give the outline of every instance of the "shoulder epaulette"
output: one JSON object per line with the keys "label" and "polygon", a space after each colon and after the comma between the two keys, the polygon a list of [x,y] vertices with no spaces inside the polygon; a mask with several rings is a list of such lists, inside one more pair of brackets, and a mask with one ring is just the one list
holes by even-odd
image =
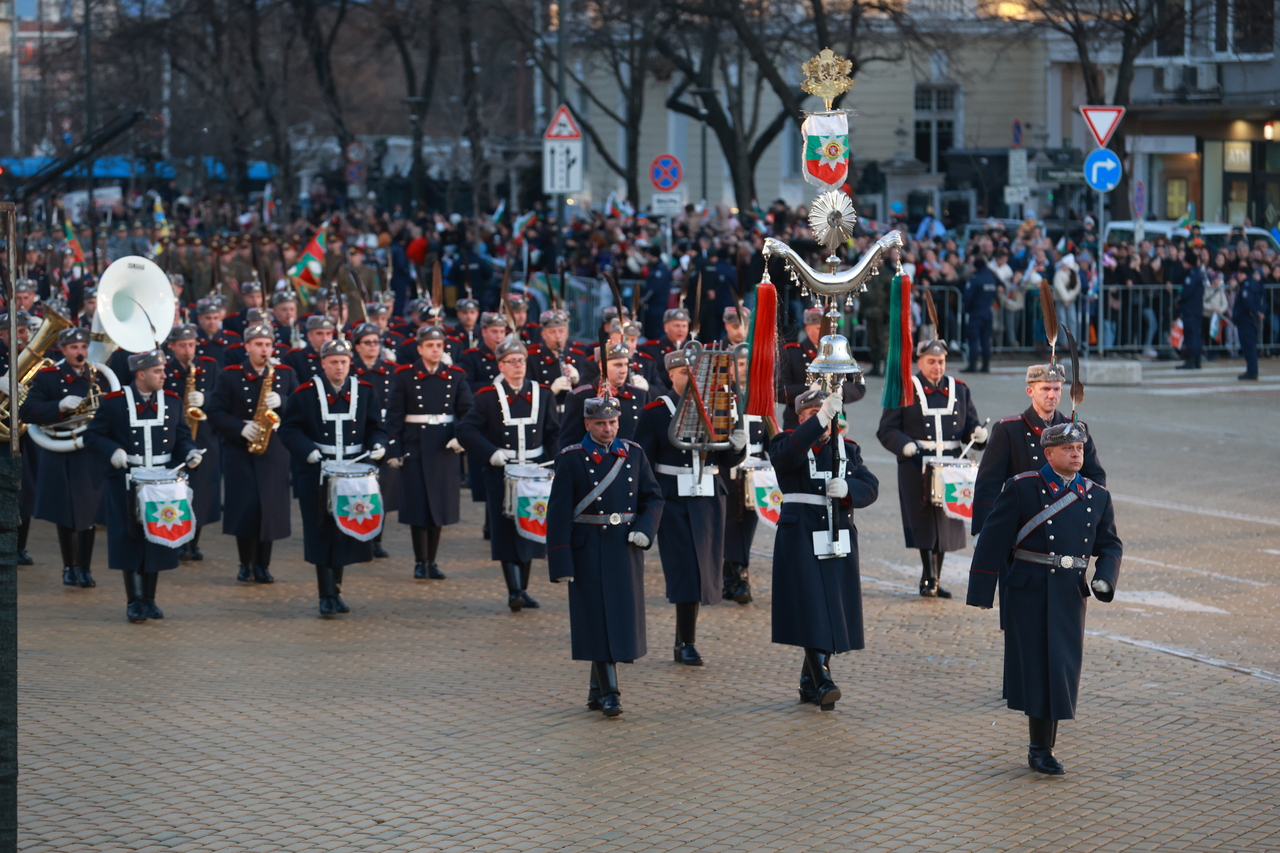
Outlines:
{"label": "shoulder epaulette", "polygon": [[238,338],[242,336],[237,332],[227,329],[222,329],[223,333],[224,333]]}
{"label": "shoulder epaulette", "polygon": [[967,383],[963,380],[959,378],[953,378],[957,385],[966,386],[967,388]]}
{"label": "shoulder epaulette", "polygon": [[374,387],[371,383],[365,380],[358,380],[358,384],[368,387]]}
{"label": "shoulder epaulette", "polygon": [[1040,476],[1040,472],[1038,471],[1031,471],[1025,472],[1018,474],[1013,477],[1014,480],[1020,480],[1025,479],[1031,477],[1036,477]]}
{"label": "shoulder epaulette", "polygon": [[496,392],[496,387],[492,385],[488,385],[480,388],[475,392],[477,395],[482,393],[489,392]]}
{"label": "shoulder epaulette", "polygon": [[580,443],[576,444],[570,445],[560,449],[559,454],[564,454],[576,450],[582,450],[582,445]]}
{"label": "shoulder epaulette", "polygon": [[304,352],[303,348],[293,348],[288,350],[286,354],[292,354],[298,352]]}
{"label": "shoulder epaulette", "polygon": [[217,360],[209,356],[202,355],[198,358],[203,361],[216,362]]}
{"label": "shoulder epaulette", "polygon": [[233,370],[238,371],[243,371],[243,366],[240,364],[233,364],[227,365],[224,368],[225,371],[229,371]]}
{"label": "shoulder epaulette", "polygon": [[621,439],[624,445],[628,445],[636,448],[640,448],[640,445],[636,442],[630,439]]}
{"label": "shoulder epaulette", "polygon": [[410,364],[406,364],[397,368],[395,372],[398,373],[411,369],[416,365]]}
{"label": "shoulder epaulette", "polygon": [[787,429],[782,432],[785,434],[789,434],[794,432],[794,429]]}
{"label": "shoulder epaulette", "polygon": [[1020,414],[1016,415],[1013,415],[1002,418],[997,423],[1009,423],[1017,421],[1022,420],[1023,416]]}
{"label": "shoulder epaulette", "polygon": [[465,375],[466,371],[462,368],[455,365],[448,365],[445,367],[449,370],[452,370]]}
{"label": "shoulder epaulette", "polygon": [[538,382],[537,384],[541,387],[545,389],[549,390],[549,386],[545,383]]}
{"label": "shoulder epaulette", "polygon": [[481,352],[478,347],[470,347],[472,348],[464,349],[463,355],[477,352]]}
{"label": "shoulder epaulette", "polygon": [[292,367],[289,365],[284,363],[275,365],[275,369],[283,369],[292,371]]}
{"label": "shoulder epaulette", "polygon": [[796,349],[800,348],[800,344],[797,342],[789,342],[784,345],[784,348],[796,348]]}
{"label": "shoulder epaulette", "polygon": [[112,399],[124,396],[124,390],[116,390],[118,391],[111,392],[102,396],[102,400]]}
{"label": "shoulder epaulette", "polygon": [[534,322],[528,322],[525,326],[526,329],[541,329],[541,324]]}
{"label": "shoulder epaulette", "polygon": [[571,394],[577,394],[585,392],[589,392],[593,390],[595,386],[588,384],[584,384],[571,389]]}
{"label": "shoulder epaulette", "polygon": [[642,358],[648,358],[649,360],[656,361],[656,359],[650,353],[642,351],[638,351],[637,355]]}
{"label": "shoulder epaulette", "polygon": [[[244,342],[236,342],[226,347],[227,350],[238,348],[244,348]],[[211,357],[210,360],[214,360]]]}
{"label": "shoulder epaulette", "polygon": [[647,410],[660,407],[665,407],[664,399],[660,397],[659,398],[648,403],[644,406],[644,410]]}
{"label": "shoulder epaulette", "polygon": [[295,393],[315,387],[315,383],[311,380],[306,381],[294,389]]}
{"label": "shoulder epaulette", "polygon": [[176,399],[180,399],[177,393],[169,389],[165,389],[164,392],[166,396],[172,397]]}
{"label": "shoulder epaulette", "polygon": [[60,372],[58,367],[51,365],[40,370],[39,373],[52,372]]}
{"label": "shoulder epaulette", "polygon": [[540,353],[541,351],[542,344],[538,343],[528,345],[527,350],[530,354]]}

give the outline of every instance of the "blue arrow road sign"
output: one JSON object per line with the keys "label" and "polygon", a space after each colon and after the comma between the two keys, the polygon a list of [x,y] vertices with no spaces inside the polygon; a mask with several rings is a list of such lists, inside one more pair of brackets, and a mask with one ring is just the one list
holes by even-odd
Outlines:
{"label": "blue arrow road sign", "polygon": [[1100,148],[1093,151],[1086,159],[1084,166],[1085,182],[1096,191],[1104,193],[1114,190],[1119,184],[1122,174],[1122,165],[1117,155],[1109,149]]}

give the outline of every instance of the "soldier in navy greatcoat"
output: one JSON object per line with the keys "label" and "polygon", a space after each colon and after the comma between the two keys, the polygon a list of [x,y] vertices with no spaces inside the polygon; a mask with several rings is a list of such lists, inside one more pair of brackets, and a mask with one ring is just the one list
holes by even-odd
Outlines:
{"label": "soldier in navy greatcoat", "polygon": [[[810,389],[794,402],[800,426],[774,436],[768,451],[784,498],[774,547],[772,642],[800,646],[806,651],[799,687],[800,700],[831,711],[841,695],[830,674],[831,655],[864,648],[857,533],[852,510],[872,505],[878,497],[878,480],[863,463],[858,445],[846,437],[839,446],[830,441],[831,428],[843,408],[841,396]],[[845,546],[820,556],[814,542],[814,533],[827,534],[831,529],[828,513],[835,510],[833,544]]]}
{"label": "soldier in navy greatcoat", "polygon": [[[19,493],[19,525],[17,541],[17,565],[32,565],[34,562],[26,550],[31,519],[34,512],[40,448],[32,440],[29,430],[20,437],[20,450],[22,457],[21,483]],[[9,381],[9,311],[0,311],[0,374],[0,393],[10,396]],[[14,352],[20,354],[29,344],[32,320],[29,314],[19,309],[17,319],[17,345]]]}
{"label": "soldier in navy greatcoat", "polygon": [[967,385],[962,381],[946,375],[946,343],[937,339],[919,342],[916,353],[917,373],[913,378],[916,400],[912,405],[884,410],[877,433],[880,444],[897,457],[900,506],[906,547],[919,550],[923,562],[919,593],[922,597],[951,598],[951,593],[939,586],[945,552],[962,550],[966,545],[964,521],[947,517],[942,508],[931,503],[925,486],[930,473],[924,459],[930,456],[958,458],[965,444],[971,440],[980,448],[988,438],[988,430],[981,425]]}
{"label": "soldier in navy greatcoat", "polygon": [[480,345],[482,330],[479,324],[480,310],[479,302],[471,298],[460,298],[455,304],[455,313],[459,323],[450,329],[449,340],[461,346],[463,351]]}
{"label": "soldier in navy greatcoat", "polygon": [[689,336],[690,322],[690,312],[680,307],[666,310],[663,316],[663,336],[656,339],[650,339],[640,346],[640,351],[646,353],[657,362],[663,361],[665,355],[671,352],[681,350]]}
{"label": "soldier in navy greatcoat", "polygon": [[64,425],[89,395],[92,381],[101,395],[110,391],[109,380],[101,371],[91,370],[86,361],[91,332],[80,328],[62,330],[57,339],[63,360],[36,373],[19,410],[19,419],[30,425],[38,425],[65,449],[60,451],[42,450],[37,475],[34,517],[55,523],[64,565],[63,584],[69,586],[92,587],[96,585],[90,569],[97,520],[106,521],[101,507],[105,472],[76,439],[85,428],[83,424],[68,431]]}
{"label": "soldier in navy greatcoat", "polygon": [[165,353],[158,349],[129,356],[129,364],[134,380],[115,392],[105,395],[85,435],[84,445],[101,463],[110,465],[106,493],[109,568],[122,571],[127,595],[127,618],[134,624],[165,616],[154,601],[158,572],[178,567],[178,549],[146,540],[137,512],[135,495],[131,492],[125,474],[136,466],[173,468],[175,462],[196,470],[204,453],[196,448],[187,426],[182,397],[164,389],[166,378]]}
{"label": "soldier in navy greatcoat", "polygon": [[[801,341],[785,343],[781,351],[781,359],[778,369],[778,401],[785,404],[782,429],[794,429],[798,424],[794,410],[794,401],[811,387],[806,375],[810,364],[817,355],[817,346],[819,342],[823,315],[822,308],[807,308],[803,314],[805,336]],[[866,384],[859,382],[846,382],[843,386],[843,403],[848,404],[861,400],[866,394]]]}
{"label": "soldier in navy greatcoat", "polygon": [[[499,375],[498,363],[493,351],[508,335],[508,322],[504,314],[485,312],[480,317],[479,323],[481,340],[475,347],[465,350],[458,364],[466,371],[467,380],[473,393],[493,384]],[[473,502],[485,502],[487,482],[483,472],[487,459],[467,451],[466,462]],[[490,537],[490,522],[486,513],[483,530],[486,538]]]}
{"label": "soldier in navy greatcoat", "polygon": [[740,429],[730,433],[731,449],[700,454],[695,450],[682,450],[672,445],[667,432],[689,381],[690,359],[685,349],[667,353],[664,359],[672,391],[646,404],[637,427],[637,438],[655,471],[665,501],[664,524],[658,544],[665,579],[667,599],[676,606],[676,630],[674,658],[677,663],[698,666],[704,663],[696,648],[696,624],[700,605],[712,605],[721,601],[726,492],[723,482],[716,476],[719,469],[742,462],[748,438]]}
{"label": "soldier in navy greatcoat", "polygon": [[[357,378],[373,385],[377,395],[379,420],[385,423],[387,404],[397,363],[384,360],[381,329],[374,323],[361,323],[350,332],[355,355],[352,361],[352,372]],[[382,507],[385,514],[398,510],[400,498],[399,471],[389,466],[385,457],[379,466],[379,477],[382,494]],[[381,559],[391,556],[382,546],[383,536],[381,532],[373,541],[373,557]]]}
{"label": "soldier in navy greatcoat", "polygon": [[647,654],[644,591],[644,551],[652,545],[665,503],[646,457],[637,443],[618,437],[619,405],[614,397],[592,397],[583,406],[586,434],[581,443],[565,447],[557,456],[547,516],[548,563],[552,582],[568,581],[572,658],[593,662],[587,707],[612,717],[622,713],[615,663],[633,661]]}
{"label": "soldier in navy greatcoat", "polygon": [[303,346],[289,351],[282,361],[292,368],[300,385],[320,374],[320,350],[325,343],[334,339],[336,332],[336,326],[332,320],[322,315],[313,315],[307,318],[306,327],[305,342]]}
{"label": "soldier in navy greatcoat", "polygon": [[[1001,604],[1005,648],[1004,667],[1005,695],[1009,709],[1024,711],[1030,721],[1028,763],[1032,770],[1055,775],[1065,772],[1054,754],[1058,721],[1075,717],[1082,660],[1087,599],[1092,595],[1107,603],[1114,598],[1122,557],[1122,544],[1116,530],[1111,496],[1104,487],[1081,475],[1087,431],[1078,421],[1046,427],[1039,437],[1047,461],[1039,470],[1020,473],[1007,482],[986,519],[972,559],[967,603],[987,610],[992,606],[998,582],[1005,586]],[[1096,557],[1092,582],[1086,579],[1089,557]]]}
{"label": "soldier in navy greatcoat", "polygon": [[[609,343],[606,361],[607,396],[617,400],[618,416],[618,437],[634,441],[641,413],[649,398],[648,392],[628,382],[630,353],[624,343]],[[597,395],[598,386],[582,385],[572,391],[566,402],[562,428],[561,441],[566,445],[582,441],[586,434],[583,417],[585,402]]]}
{"label": "soldier in navy greatcoat", "polygon": [[200,331],[200,336],[197,341],[197,353],[215,358],[222,367],[227,364],[226,351],[231,345],[241,342],[241,336],[222,328],[222,319],[225,311],[219,298],[205,298],[198,301],[196,305],[197,324]]}
{"label": "soldier in navy greatcoat", "polygon": [[508,606],[514,612],[539,606],[527,591],[532,559],[545,557],[545,545],[519,536],[513,519],[504,516],[504,469],[507,464],[537,465],[552,459],[558,446],[560,424],[550,389],[526,377],[527,349],[517,336],[511,335],[501,342],[494,353],[501,377],[476,391],[473,405],[458,427],[457,438],[471,458],[485,461],[472,471],[484,477],[487,515],[491,542],[491,557],[501,563],[508,590]]}
{"label": "soldier in navy greatcoat", "polygon": [[[198,331],[194,325],[185,324],[173,327],[167,343],[170,356],[166,369],[165,389],[180,396],[185,417],[186,408],[191,407],[204,411],[208,399],[212,397],[220,368],[214,357],[196,355]],[[207,419],[207,413],[205,419],[197,423],[196,432],[193,437],[196,447],[204,451],[203,464],[189,475],[193,492],[192,508],[196,525],[195,536],[182,548],[179,559],[201,561],[203,556],[199,549],[199,540],[203,528],[220,520],[222,514],[220,440]],[[186,392],[188,375],[195,370],[195,389],[189,396]]]}
{"label": "soldier in navy greatcoat", "polygon": [[[221,455],[225,482],[235,489],[234,500],[228,500],[224,508],[223,533],[236,537],[240,563],[237,578],[239,582],[273,583],[270,567],[273,542],[291,536],[291,508],[289,496],[290,456],[275,434],[267,442],[265,452],[257,456],[249,452],[249,442],[260,437],[260,427],[254,420],[275,343],[273,331],[266,324],[246,328],[247,359],[244,363],[224,368],[206,408],[208,424],[222,440]],[[275,364],[271,389],[265,395],[266,407],[279,417],[289,396],[298,384],[294,371],[285,364]]]}
{"label": "soldier in navy greatcoat", "polygon": [[443,364],[447,336],[440,326],[427,326],[417,330],[419,358],[396,369],[387,401],[385,427],[389,437],[387,465],[399,470],[401,495],[399,522],[409,524],[415,560],[414,579],[445,579],[436,562],[442,526],[459,522],[461,477],[455,454],[464,451],[455,434],[459,420],[471,409],[473,396],[463,368]]}
{"label": "soldier in navy greatcoat", "polygon": [[[721,470],[727,494],[726,520],[724,534],[723,598],[746,606],[753,600],[750,585],[749,568],[752,545],[760,517],[754,507],[754,496],[747,493],[747,479],[741,463],[730,468]],[[744,414],[742,418],[748,438],[747,459],[764,457],[767,443],[762,416]],[[738,395],[743,398],[747,382],[748,358],[743,356],[737,359],[740,381]],[[731,328],[732,322],[726,322],[726,331]]]}
{"label": "soldier in navy greatcoat", "polygon": [[530,302],[526,295],[519,293],[509,293],[507,297],[508,307],[516,330],[527,347],[541,343],[542,339],[541,333],[542,327],[539,323],[528,320],[528,314]]}
{"label": "soldier in navy greatcoat", "polygon": [[223,321],[223,328],[242,337],[245,328],[252,324],[247,313],[250,309],[265,309],[265,305],[262,285],[254,280],[240,283],[241,310],[225,317]]}
{"label": "soldier in navy greatcoat", "polygon": [[280,439],[300,465],[295,484],[304,530],[304,559],[316,566],[320,615],[327,616],[350,611],[340,595],[345,566],[372,560],[372,543],[356,539],[341,532],[327,506],[327,484],[322,475],[322,461],[345,461],[365,454],[375,464],[386,455],[387,436],[381,424],[379,403],[374,386],[350,374],[353,350],[345,340],[327,341],[320,350],[321,372],[312,380],[299,386],[290,397],[280,429]]}
{"label": "soldier in navy greatcoat", "polygon": [[569,393],[580,384],[582,363],[588,355],[568,342],[570,316],[568,312],[561,309],[551,309],[541,314],[541,338],[539,343],[529,345],[529,374],[532,379],[548,386],[556,395],[557,412],[563,414]]}
{"label": "soldier in navy greatcoat", "polygon": [[[638,349],[639,326],[629,322],[624,325],[615,320],[608,325],[607,336],[610,344],[621,343],[625,344],[629,353],[628,371],[626,379],[627,383],[648,393],[651,400],[667,390],[665,376],[658,376],[657,372],[660,366],[649,354]],[[599,386],[600,375],[595,350],[582,361],[581,379],[582,385]]]}
{"label": "soldier in navy greatcoat", "polygon": [[270,298],[271,312],[271,325],[275,332],[277,345],[290,349],[296,347],[296,342],[300,342],[302,337],[301,330],[298,326],[298,303],[296,294],[290,289],[275,291]]}

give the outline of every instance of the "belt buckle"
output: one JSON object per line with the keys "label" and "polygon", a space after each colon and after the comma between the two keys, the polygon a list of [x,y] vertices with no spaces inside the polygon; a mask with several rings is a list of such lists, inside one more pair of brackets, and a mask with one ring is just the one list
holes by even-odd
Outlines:
{"label": "belt buckle", "polygon": [[1059,558],[1059,563],[1060,567],[1066,568],[1070,568],[1074,566],[1074,558],[1070,556],[1063,556]]}
{"label": "belt buckle", "polygon": [[616,525],[621,524],[622,518],[620,513],[615,512],[611,513],[608,519],[610,525]]}

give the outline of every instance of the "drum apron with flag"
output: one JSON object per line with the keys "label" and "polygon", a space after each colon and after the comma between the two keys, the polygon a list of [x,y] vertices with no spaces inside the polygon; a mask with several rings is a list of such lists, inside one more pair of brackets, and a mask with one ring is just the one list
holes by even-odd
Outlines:
{"label": "drum apron with flag", "polygon": [[546,545],[546,514],[551,491],[552,476],[550,471],[533,466],[511,464],[504,467],[504,497],[503,514],[514,521],[517,536],[527,540]]}
{"label": "drum apron with flag", "polygon": [[965,521],[971,521],[973,516],[973,505],[978,464],[966,459],[944,458],[928,458],[929,486],[930,500],[933,505],[942,508],[944,514],[950,518]]}
{"label": "drum apron with flag", "polygon": [[743,465],[743,473],[746,479],[745,497],[750,510],[755,512],[761,521],[771,528],[776,528],[781,514],[783,495],[778,485],[776,475],[771,464]]}
{"label": "drum apron with flag", "polygon": [[384,509],[379,481],[379,469],[370,464],[347,462],[324,462],[321,468],[326,482],[329,511],[340,532],[362,542],[371,541],[383,531]]}
{"label": "drum apron with flag", "polygon": [[127,476],[109,478],[104,503],[108,519],[108,564],[110,569],[143,572],[156,572],[179,567],[179,547],[192,539],[196,530],[192,491],[184,472],[177,472],[167,467],[139,467],[130,468]]}

